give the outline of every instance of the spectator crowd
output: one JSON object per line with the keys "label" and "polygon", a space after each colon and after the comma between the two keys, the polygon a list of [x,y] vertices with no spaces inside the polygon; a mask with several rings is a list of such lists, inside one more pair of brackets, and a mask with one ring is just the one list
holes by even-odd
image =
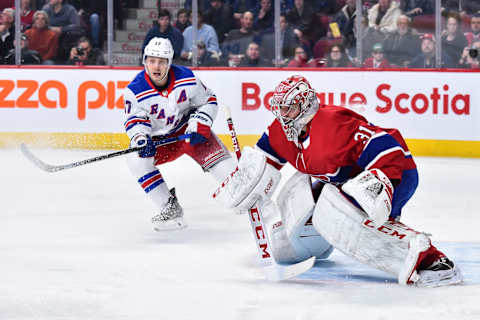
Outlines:
{"label": "spectator crowd", "polygon": [[[154,37],[165,37],[171,40],[175,52],[174,63],[192,65],[195,54],[197,66],[254,67],[288,67],[307,68],[318,67],[335,68],[354,67],[377,68],[436,68],[435,0],[362,0],[360,21],[361,29],[357,30],[357,9],[355,0],[280,0],[280,35],[279,40],[280,56],[275,55],[274,8],[275,0],[198,0],[197,31],[197,42],[193,41],[192,10],[192,0],[179,0],[181,7],[173,12],[163,7],[159,0],[158,16],[146,33],[142,48]],[[27,64],[51,64],[98,65],[105,64],[102,50],[106,33],[106,1],[88,0],[21,0],[21,62]],[[478,68],[480,41],[480,1],[441,0],[441,68]],[[15,12],[13,0],[0,0],[0,64],[14,64],[15,36],[14,16]],[[138,6],[138,0],[115,1],[114,14],[117,28],[122,28],[126,10]],[[357,37],[362,45],[357,50]]]}

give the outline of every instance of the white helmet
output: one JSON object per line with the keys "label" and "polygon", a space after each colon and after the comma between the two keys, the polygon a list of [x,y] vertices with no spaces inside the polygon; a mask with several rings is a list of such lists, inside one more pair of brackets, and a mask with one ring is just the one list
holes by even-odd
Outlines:
{"label": "white helmet", "polygon": [[168,59],[168,66],[167,71],[165,76],[167,75],[171,65],[173,58],[174,54],[174,50],[172,45],[169,39],[167,38],[154,37],[148,43],[144,50],[143,59],[143,64],[145,65],[147,55],[148,56]]}
{"label": "white helmet", "polygon": [[[315,91],[305,77],[298,75],[294,75],[280,82],[275,89],[272,97],[270,101],[271,110],[281,124],[288,141],[296,141],[301,130],[308,124],[319,109],[319,104],[316,96]],[[282,109],[286,114],[288,109],[299,109],[299,114],[293,119],[282,116]]]}

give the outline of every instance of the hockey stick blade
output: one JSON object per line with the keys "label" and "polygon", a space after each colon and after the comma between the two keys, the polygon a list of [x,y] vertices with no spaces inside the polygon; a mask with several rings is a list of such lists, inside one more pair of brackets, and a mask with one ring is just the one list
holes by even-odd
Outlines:
{"label": "hockey stick blade", "polygon": [[[51,173],[80,166],[91,163],[111,158],[138,151],[145,147],[140,147],[130,148],[115,152],[76,162],[71,163],[63,165],[52,165],[45,162],[41,160],[32,153],[24,143],[20,144],[20,149],[24,156],[40,169],[47,172]],[[189,139],[191,136],[191,134],[184,134],[179,136],[167,138],[162,140],[154,141],[154,146],[161,146],[183,140]]]}
{"label": "hockey stick blade", "polygon": [[45,171],[50,172],[55,172],[60,170],[62,169],[57,170],[55,166],[50,165],[44,162],[35,156],[28,148],[23,142],[20,146],[20,149],[24,156],[39,168]]}
{"label": "hockey stick blade", "polygon": [[315,256],[295,264],[287,265],[279,264],[275,263],[271,265],[264,267],[265,274],[268,280],[273,281],[281,281],[289,279],[297,276],[311,269],[316,261],[316,257]]}

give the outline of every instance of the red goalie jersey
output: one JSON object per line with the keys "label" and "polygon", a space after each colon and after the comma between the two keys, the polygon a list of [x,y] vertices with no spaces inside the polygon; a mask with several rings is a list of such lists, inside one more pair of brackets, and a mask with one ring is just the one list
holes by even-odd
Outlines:
{"label": "red goalie jersey", "polygon": [[392,182],[395,187],[391,217],[396,219],[400,214],[403,206],[413,194],[418,184],[418,176],[415,163],[405,142],[398,130],[382,128],[369,123],[364,117],[346,108],[334,106],[321,106],[313,118],[306,127],[306,131],[296,142],[288,141],[280,123],[276,118],[257,143],[257,147],[264,151],[267,155],[267,162],[280,169],[287,161],[298,170],[322,181],[328,183],[340,184],[355,176],[362,171],[376,168],[382,170]]}

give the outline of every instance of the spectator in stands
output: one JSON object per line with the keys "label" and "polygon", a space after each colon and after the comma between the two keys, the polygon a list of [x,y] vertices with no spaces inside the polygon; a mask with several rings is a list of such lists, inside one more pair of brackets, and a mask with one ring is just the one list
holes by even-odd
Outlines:
{"label": "spectator in stands", "polygon": [[258,6],[258,1],[256,0],[231,0],[231,5],[234,12],[234,16],[236,20],[240,20],[243,14],[244,13],[248,11],[254,13],[252,12],[256,12],[257,4]]}
{"label": "spectator in stands", "polygon": [[58,41],[59,37],[57,33],[49,29],[49,19],[47,14],[44,10],[40,10],[36,11],[33,17],[33,26],[25,32],[26,36],[29,38],[29,45],[30,49],[37,51],[40,55],[44,64],[53,65],[57,53],[58,45]]}
{"label": "spectator in stands", "polygon": [[390,65],[387,59],[385,58],[384,53],[383,47],[381,43],[376,43],[373,47],[371,57],[367,58],[363,63],[363,67],[368,68],[390,68]]}
{"label": "spectator in stands", "polygon": [[21,0],[21,9],[20,13],[21,25],[21,31],[23,32],[31,27],[33,23],[33,16],[35,12],[32,7],[31,2],[31,0]]}
{"label": "spectator in stands", "polygon": [[237,66],[240,62],[241,56],[243,56],[247,49],[249,44],[255,40],[256,40],[257,34],[253,29],[253,23],[254,17],[253,12],[247,11],[242,14],[240,22],[241,26],[239,29],[234,29],[229,32],[226,37],[222,46],[222,51],[224,59],[228,65],[233,66]]}
{"label": "spectator in stands", "polygon": [[13,34],[15,31],[15,23],[14,25],[15,17],[15,10],[12,8],[5,8],[2,12],[4,16],[4,18],[8,23],[10,26],[10,32]]}
{"label": "spectator in stands", "polygon": [[[73,5],[77,10],[80,17],[80,24],[82,28],[88,31],[88,34],[92,42],[92,47],[101,47],[104,39],[105,27],[105,21],[107,14],[107,1],[91,0],[69,0],[69,3]],[[119,23],[121,23],[122,19],[121,17],[123,13],[122,11],[123,1],[114,1],[113,12],[114,18]]]}
{"label": "spectator in stands", "polygon": [[383,44],[383,46],[387,59],[390,63],[400,67],[407,67],[411,60],[420,53],[420,38],[416,31],[410,27],[410,18],[405,15],[400,15],[397,19],[397,29],[395,32],[388,34]]}
{"label": "spectator in stands", "polygon": [[[213,27],[203,22],[203,14],[199,10],[198,14],[197,33],[197,40],[200,40],[204,42],[208,51],[212,53],[215,58],[221,55],[217,36],[215,31]],[[184,41],[183,48],[181,52],[181,58],[185,60],[191,60],[192,56],[193,36],[193,26],[188,26],[183,33]]]}
{"label": "spectator in stands", "polygon": [[223,0],[210,0],[211,7],[205,15],[205,22],[210,25],[215,29],[219,43],[223,43],[227,33],[231,30],[235,28],[235,21],[233,17],[233,11],[230,5],[225,4]]}
{"label": "spectator in stands", "polygon": [[176,28],[171,26],[171,14],[169,10],[160,8],[158,11],[158,16],[157,21],[155,21],[151,29],[148,31],[143,43],[142,49],[142,53],[146,46],[152,38],[157,37],[168,38],[172,44],[174,51],[174,59],[176,59],[180,56],[184,43],[184,39],[182,33]]}
{"label": "spectator in stands", "polygon": [[256,12],[253,25],[254,29],[255,30],[259,32],[269,29],[273,28],[274,18],[274,12],[272,2],[272,0],[260,0],[260,7],[258,11]]}
{"label": "spectator in stands", "polygon": [[480,1],[474,0],[470,0],[468,1],[462,1],[462,8],[464,13],[470,15],[472,15],[480,12]]}
{"label": "spectator in stands", "polygon": [[289,67],[300,67],[298,68],[305,67],[309,67],[308,62],[308,57],[306,52],[302,46],[299,46],[295,48],[295,54],[293,58],[289,61],[288,66]]}
{"label": "spectator in stands", "polygon": [[68,55],[69,50],[73,47],[80,37],[84,34],[84,30],[80,27],[80,19],[77,10],[71,5],[63,2],[65,0],[49,0],[48,4],[44,5],[43,10],[48,14],[51,28],[55,32],[60,35],[59,42],[59,47],[57,57],[60,61],[64,61]]}
{"label": "spectator in stands", "polygon": [[352,67],[352,64],[349,59],[345,52],[345,50],[343,46],[339,44],[334,44],[330,49],[326,64],[325,66],[328,67]]}
{"label": "spectator in stands", "polygon": [[398,17],[401,13],[399,6],[397,1],[387,0],[379,0],[378,3],[371,7],[368,11],[368,17],[369,27],[380,33],[385,34],[389,32],[394,32],[397,28],[397,21]]}
{"label": "spectator in stands", "polygon": [[11,28],[12,26],[8,18],[3,12],[0,12],[0,60],[4,61],[3,60],[4,58],[13,47],[14,33],[13,33]]}
{"label": "spectator in stands", "polygon": [[69,59],[66,62],[67,65],[79,65],[77,66],[86,65],[105,65],[103,53],[99,48],[93,48],[90,40],[86,37],[81,37],[75,46],[71,48]]}
{"label": "spectator in stands", "polygon": [[423,15],[433,15],[435,10],[435,0],[402,0],[400,3],[400,8],[405,15],[411,18],[416,16]]}
{"label": "spectator in stands", "polygon": [[322,15],[316,14],[315,10],[312,4],[303,2],[305,0],[294,0],[294,7],[286,13],[286,18],[289,24],[294,27],[294,31],[299,40],[311,47],[315,41],[326,35],[327,31],[327,26]]}
{"label": "spectator in stands", "polygon": [[[24,34],[20,35],[21,55],[21,59],[20,63],[23,65],[41,64],[42,60],[38,52],[34,50],[29,49],[28,44],[28,37]],[[16,40],[14,40],[14,46],[4,58],[4,63],[11,65],[15,64],[15,52]]]}
{"label": "spectator in stands", "polygon": [[274,65],[268,60],[260,56],[260,51],[259,44],[254,42],[251,42],[248,46],[245,56],[242,58],[238,66],[239,67],[270,67]]}
{"label": "spectator in stands", "polygon": [[442,36],[442,43],[441,41],[442,48],[442,52],[449,56],[453,63],[458,63],[462,55],[463,49],[468,45],[467,39],[461,31],[459,26],[460,18],[458,14],[450,13],[450,15],[447,19],[446,30],[443,31]]}
{"label": "spectator in stands", "polygon": [[206,45],[202,41],[198,41],[197,44],[197,50],[198,54],[197,61],[197,66],[201,67],[205,67],[218,66],[219,64],[219,59],[214,57],[213,57],[212,53],[206,50]]}
{"label": "spectator in stands", "polygon": [[480,40],[480,13],[475,13],[471,18],[470,24],[471,26],[471,32],[467,32],[464,34],[467,40],[469,46],[475,41]]}
{"label": "spectator in stands", "polygon": [[186,9],[183,8],[179,10],[178,9],[177,16],[175,23],[172,25],[176,28],[182,33],[183,33],[186,28],[191,25],[190,21],[189,20],[189,11]]}
{"label": "spectator in stands", "polygon": [[[424,34],[421,38],[421,52],[418,56],[413,59],[409,65],[410,68],[436,68],[435,44],[436,45],[434,36],[431,34]],[[442,52],[441,63],[441,68],[452,68],[454,65],[449,56]]]}
{"label": "spectator in stands", "polygon": [[472,69],[476,69],[480,68],[480,40],[475,40],[471,45],[470,47],[465,47],[463,51],[461,59],[459,61],[459,65],[461,68]]}
{"label": "spectator in stands", "polygon": [[[280,61],[276,63],[278,67],[279,66],[286,64],[290,59],[294,57],[296,48],[301,44],[299,40],[294,32],[294,28],[287,22],[285,14],[281,14],[279,26],[280,26],[280,42],[281,54]],[[275,34],[272,29],[272,32],[266,33],[262,35],[261,40],[261,55],[270,60],[275,60]]]}
{"label": "spectator in stands", "polygon": [[346,0],[345,4],[335,17],[334,20],[337,23],[344,40],[345,47],[351,47],[356,45],[356,39],[354,31],[355,20],[356,16],[356,0]]}

